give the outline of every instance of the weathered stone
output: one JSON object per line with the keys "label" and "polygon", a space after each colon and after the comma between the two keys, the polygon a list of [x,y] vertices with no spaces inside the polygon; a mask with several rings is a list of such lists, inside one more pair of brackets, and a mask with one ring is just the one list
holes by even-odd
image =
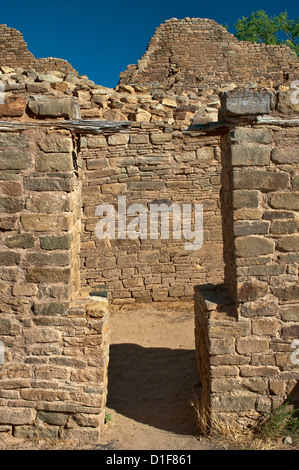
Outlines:
{"label": "weathered stone", "polygon": [[263,297],[268,293],[269,287],[268,289],[268,284],[264,282],[256,280],[249,280],[251,281],[247,281],[238,283],[237,290],[237,296],[238,300],[242,302],[253,301]]}
{"label": "weathered stone", "polygon": [[70,233],[67,235],[61,236],[51,236],[41,237],[40,241],[40,245],[42,249],[47,250],[70,250],[73,237]]}
{"label": "weathered stone", "polygon": [[285,339],[298,339],[299,335],[299,325],[297,324],[295,325],[293,325],[282,327],[282,338]]}
{"label": "weathered stone", "polygon": [[37,416],[38,419],[52,425],[61,426],[65,426],[69,417],[69,415],[64,413],[51,412],[43,411],[38,411]]}
{"label": "weathered stone", "polygon": [[230,411],[236,412],[241,411],[247,411],[255,409],[256,397],[251,395],[247,396],[226,396],[216,397],[212,398],[211,403],[211,408],[215,411],[229,412]]}
{"label": "weathered stone", "polygon": [[274,295],[280,300],[287,301],[298,300],[299,298],[299,286],[296,284],[290,284],[290,285],[283,287],[278,287],[272,288]]}
{"label": "weathered stone", "polygon": [[70,282],[70,269],[49,268],[43,267],[45,268],[39,268],[31,267],[28,268],[26,278],[27,282],[40,283],[66,283]]}
{"label": "weathered stone", "polygon": [[287,252],[292,251],[297,252],[295,251],[299,251],[299,234],[295,234],[293,235],[287,235],[284,237],[278,240],[277,248],[282,251],[286,251]]}
{"label": "weathered stone", "polygon": [[166,142],[170,142],[172,139],[172,135],[169,133],[151,133],[150,136],[150,141],[154,144],[162,144]]}
{"label": "weathered stone", "polygon": [[245,144],[232,145],[231,149],[231,162],[233,166],[263,166],[268,164],[270,160],[271,148],[268,146],[260,144],[254,144],[249,143]]}
{"label": "weathered stone", "polygon": [[271,97],[270,93],[266,92],[262,92],[251,90],[240,89],[235,91],[227,92],[220,96],[221,100],[221,110],[223,114],[228,116],[237,115],[245,115],[268,114],[270,113]]}
{"label": "weathered stone", "polygon": [[71,119],[76,117],[75,106],[74,100],[71,98],[60,98],[62,99],[41,100],[29,101],[28,106],[30,110],[35,115],[41,118],[50,117],[63,117]]}
{"label": "weathered stone", "polygon": [[15,425],[19,425],[34,424],[36,417],[36,411],[32,409],[28,408],[3,408],[3,406],[0,410],[0,423],[7,424]]}
{"label": "weathered stone", "polygon": [[266,234],[269,232],[269,222],[261,221],[237,221],[235,222],[234,223],[234,235],[237,236],[253,235]]}
{"label": "weathered stone", "polygon": [[254,128],[244,127],[238,127],[230,131],[229,135],[231,140],[243,143],[244,142],[253,142],[263,144],[270,144],[273,140],[271,131],[265,128],[258,129]]}
{"label": "weathered stone", "polygon": [[0,104],[0,116],[7,117],[16,117],[23,116],[25,113],[26,108],[27,104],[27,99],[24,97],[13,96],[9,96],[5,98],[5,102],[6,103]]}
{"label": "weathered stone", "polygon": [[274,252],[275,248],[275,244],[273,240],[267,239],[262,237],[254,236],[247,236],[235,239],[236,255],[238,257],[252,257],[269,254]]}
{"label": "weathered stone", "polygon": [[271,207],[275,208],[276,209],[299,210],[299,194],[298,192],[290,193],[292,192],[286,193],[282,193],[278,192],[272,196],[269,203]]}
{"label": "weathered stone", "polygon": [[20,333],[21,329],[21,324],[16,320],[15,319],[1,318],[0,321],[0,334],[3,335],[15,335]]}
{"label": "weathered stone", "polygon": [[124,145],[128,144],[129,140],[129,136],[128,134],[124,134],[118,133],[119,134],[115,134],[108,136],[108,144],[111,145],[115,146],[118,145]]}
{"label": "weathered stone", "polygon": [[22,211],[24,204],[21,200],[15,198],[7,197],[0,197],[0,211],[6,213],[16,213]]}
{"label": "weathered stone", "polygon": [[72,152],[73,148],[72,142],[71,138],[63,137],[58,135],[54,138],[55,137],[46,137],[36,142],[41,150],[47,153],[63,153],[63,152],[67,153]]}
{"label": "weathered stone", "polygon": [[21,214],[21,220],[23,227],[26,231],[35,231],[40,232],[51,231],[54,229],[58,230],[65,231],[69,230],[71,222],[70,215],[59,215],[57,216],[45,214]]}
{"label": "weathered stone", "polygon": [[233,177],[234,189],[259,189],[266,192],[273,191],[281,189],[285,189],[288,185],[289,181],[289,175],[284,172],[273,172],[262,170],[247,169],[245,170],[238,170],[234,171]]}
{"label": "weathered stone", "polygon": [[277,111],[283,114],[291,115],[294,114],[298,114],[299,110],[299,105],[296,101],[298,100],[292,100],[292,91],[279,91],[277,95],[278,97],[277,107]]}
{"label": "weathered stone", "polygon": [[272,152],[271,158],[275,163],[282,164],[288,164],[299,163],[299,148],[295,147],[291,148],[287,147],[288,148],[274,149]]}
{"label": "weathered stone", "polygon": [[250,191],[248,190],[237,190],[233,192],[233,207],[234,209],[245,208],[257,208],[259,204],[259,192],[255,190]]}
{"label": "weathered stone", "polygon": [[40,343],[47,343],[58,342],[62,340],[62,336],[61,332],[56,329],[52,328],[42,327],[31,327],[31,328],[24,331],[24,335],[25,343],[29,344]]}
{"label": "weathered stone", "polygon": [[20,253],[11,251],[1,251],[0,254],[0,266],[15,266],[15,265],[20,263]]}
{"label": "weathered stone", "polygon": [[29,93],[46,93],[50,91],[51,91],[51,84],[45,81],[44,82],[40,82],[26,83],[26,88]]}
{"label": "weathered stone", "polygon": [[41,172],[62,171],[71,171],[73,168],[73,161],[71,153],[52,153],[50,154],[40,154],[36,156],[35,164],[36,170]]}
{"label": "weathered stone", "polygon": [[6,245],[11,248],[21,248],[25,249],[27,248],[31,248],[34,246],[35,240],[32,234],[30,233],[23,233],[23,234],[11,236],[6,239],[5,242]]}
{"label": "weathered stone", "polygon": [[13,132],[0,132],[0,145],[5,147],[7,146],[11,146],[15,147],[24,148],[28,147],[29,143],[29,139],[26,135]]}
{"label": "weathered stone", "polygon": [[26,178],[24,183],[26,189],[34,191],[59,191],[72,192],[74,185],[74,181],[70,176],[66,175],[65,176],[59,175],[59,177],[47,177],[41,178],[37,177],[28,179]]}
{"label": "weathered stone", "polygon": [[32,162],[30,154],[23,151],[23,149],[5,149],[0,151],[0,169],[5,170],[22,170],[30,168]]}
{"label": "weathered stone", "polygon": [[280,331],[280,325],[276,320],[268,318],[266,319],[258,318],[260,319],[252,319],[252,333],[257,335],[264,336],[276,336]]}
{"label": "weathered stone", "polygon": [[283,321],[294,321],[294,322],[298,321],[299,317],[299,305],[292,305],[281,310],[281,317]]}
{"label": "weathered stone", "polygon": [[248,354],[265,352],[269,351],[269,341],[265,339],[261,338],[251,337],[247,337],[243,338],[240,338],[237,340],[236,349],[239,354]]}
{"label": "weathered stone", "polygon": [[209,147],[202,147],[196,150],[196,157],[199,162],[208,163],[214,162],[213,161],[215,157],[213,148]]}

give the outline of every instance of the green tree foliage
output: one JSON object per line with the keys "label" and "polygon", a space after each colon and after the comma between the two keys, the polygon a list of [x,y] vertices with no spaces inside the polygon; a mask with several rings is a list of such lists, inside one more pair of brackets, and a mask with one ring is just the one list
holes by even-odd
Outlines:
{"label": "green tree foliage", "polygon": [[272,45],[285,44],[294,50],[299,55],[299,18],[295,20],[289,18],[287,11],[281,13],[277,16],[270,16],[263,10],[254,11],[249,17],[243,17],[237,21],[235,25],[237,38],[241,40],[259,43],[263,43]]}

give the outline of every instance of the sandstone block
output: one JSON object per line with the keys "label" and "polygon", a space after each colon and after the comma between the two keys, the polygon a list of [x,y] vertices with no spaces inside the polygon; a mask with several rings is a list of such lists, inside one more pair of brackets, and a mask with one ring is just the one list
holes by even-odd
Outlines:
{"label": "sandstone block", "polygon": [[249,191],[251,190],[235,190],[233,193],[233,208],[235,209],[254,208],[258,208],[259,202],[259,191],[255,190]]}
{"label": "sandstone block", "polygon": [[242,302],[253,301],[263,297],[268,293],[269,287],[268,289],[268,284],[264,282],[256,280],[249,280],[251,281],[247,281],[238,283],[237,290],[237,296],[238,300]]}
{"label": "sandstone block", "polygon": [[21,327],[20,322],[14,319],[2,318],[0,320],[0,335],[10,335],[8,336],[19,334],[21,330]]}
{"label": "sandstone block", "polygon": [[62,333],[56,329],[55,328],[45,327],[31,327],[31,328],[24,331],[24,339],[26,344],[44,343],[48,343],[59,342],[62,340]]}
{"label": "sandstone block", "polygon": [[283,287],[278,287],[272,288],[274,295],[280,300],[286,301],[299,300],[299,286],[296,284],[290,284],[290,285]]}
{"label": "sandstone block", "polygon": [[245,144],[232,145],[231,149],[231,162],[233,166],[263,166],[268,164],[270,160],[271,148],[268,146],[260,144],[254,144],[249,143]]}
{"label": "sandstone block", "polygon": [[0,105],[0,116],[7,117],[12,117],[23,116],[25,113],[26,108],[27,104],[27,99],[24,97],[12,96],[9,96],[5,97],[5,103],[1,104]]}
{"label": "sandstone block", "polygon": [[11,146],[20,148],[24,148],[28,147],[29,143],[29,138],[25,135],[13,132],[0,132],[0,143],[1,147]]}
{"label": "sandstone block", "polygon": [[75,118],[76,114],[75,109],[75,104],[74,99],[70,98],[62,98],[58,99],[29,101],[28,106],[31,112],[35,115],[40,118],[51,117],[55,118],[56,117],[64,117],[70,119]]}
{"label": "sandstone block", "polygon": [[30,233],[22,233],[24,234],[16,235],[9,237],[5,240],[5,244],[10,248],[21,248],[25,249],[34,247],[35,240],[32,234]]}
{"label": "sandstone block", "polygon": [[243,411],[251,411],[255,409],[256,397],[253,395],[245,396],[241,396],[235,395],[237,396],[226,396],[216,397],[212,398],[211,403],[211,410],[216,411],[228,412],[230,411],[234,412]]}
{"label": "sandstone block", "polygon": [[240,338],[237,340],[236,349],[239,354],[244,354],[248,355],[248,354],[265,352],[269,351],[269,342],[265,339],[253,337],[246,337],[244,338]]}
{"label": "sandstone block", "polygon": [[41,237],[40,241],[40,245],[42,249],[47,250],[70,250],[73,237],[71,233],[66,235],[62,236],[49,236]]}
{"label": "sandstone block", "polygon": [[23,151],[23,149],[5,149],[0,151],[0,169],[5,170],[21,170],[30,169],[32,162],[30,154]]}
{"label": "sandstone block", "polygon": [[35,164],[36,170],[41,172],[62,171],[71,171],[73,168],[73,159],[71,153],[52,153],[50,154],[40,154],[36,156]]}
{"label": "sandstone block", "polygon": [[128,144],[129,140],[129,136],[128,134],[124,134],[118,133],[119,134],[115,134],[108,136],[108,144],[113,146],[120,145],[124,145]]}
{"label": "sandstone block", "polygon": [[253,235],[266,234],[269,232],[269,222],[263,221],[236,221],[234,224],[234,235],[237,236]]}
{"label": "sandstone block", "polygon": [[238,238],[235,240],[236,256],[239,257],[252,257],[269,254],[275,252],[275,245],[274,241],[265,238],[251,235],[253,236],[247,236]]}
{"label": "sandstone block", "polygon": [[264,144],[270,144],[273,140],[271,131],[265,128],[258,129],[247,127],[238,127],[234,129],[229,133],[230,141],[245,142],[252,142]]}
{"label": "sandstone block", "polygon": [[278,97],[277,107],[277,111],[283,114],[291,115],[292,114],[298,114],[299,110],[299,104],[292,100],[292,91],[279,91],[277,95]]}
{"label": "sandstone block", "polygon": [[271,197],[270,202],[271,207],[272,207],[276,209],[299,210],[299,192],[286,193],[282,193],[278,192]]}
{"label": "sandstone block", "polygon": [[14,266],[20,263],[20,255],[18,252],[8,251],[1,251],[0,254],[0,266]]}
{"label": "sandstone block", "polygon": [[279,240],[277,246],[278,249],[282,251],[288,252],[295,251],[293,252],[299,251],[299,234],[295,234],[293,235],[287,235]]}
{"label": "sandstone block", "polygon": [[162,144],[166,142],[170,142],[172,140],[172,136],[171,133],[151,133],[150,136],[150,141],[154,144]]}
{"label": "sandstone block", "polygon": [[257,335],[264,336],[276,336],[280,331],[280,325],[276,320],[268,318],[268,319],[263,318],[260,318],[256,319],[252,319],[252,333]]}
{"label": "sandstone block", "polygon": [[2,407],[0,410],[0,423],[3,424],[19,425],[34,424],[36,417],[36,411],[32,409],[28,408],[12,408]]}
{"label": "sandstone block", "polygon": [[71,176],[65,175],[63,176],[59,175],[59,177],[52,177],[46,178],[48,177],[41,178],[37,177],[28,179],[26,178],[24,183],[26,189],[39,192],[44,191],[58,191],[71,192],[74,186],[74,182]]}
{"label": "sandstone block", "polygon": [[270,113],[271,105],[271,94],[267,92],[260,92],[253,90],[237,89],[236,91],[226,92],[221,96],[221,110],[222,114],[229,116],[236,115],[245,115],[268,114]]}
{"label": "sandstone block", "polygon": [[27,269],[26,282],[41,283],[70,283],[70,269],[62,269],[51,267],[53,268],[39,268],[31,267]]}
{"label": "sandstone block", "polygon": [[266,192],[279,190],[287,188],[289,181],[289,175],[284,172],[272,172],[264,170],[246,169],[242,170],[238,170],[234,171],[233,178],[234,189],[259,189]]}
{"label": "sandstone block", "polygon": [[24,206],[24,204],[20,199],[9,197],[0,197],[0,212],[9,213],[14,213],[21,212]]}
{"label": "sandstone block", "polygon": [[288,164],[299,163],[299,148],[295,147],[291,148],[287,147],[288,148],[278,149],[274,149],[271,156],[272,160],[276,163],[281,164]]}
{"label": "sandstone block", "polygon": [[21,214],[21,221],[23,228],[27,231],[35,231],[40,232],[57,230],[62,231],[66,231],[70,229],[71,223],[71,216],[67,215],[68,216],[60,215],[57,216],[45,214]]}

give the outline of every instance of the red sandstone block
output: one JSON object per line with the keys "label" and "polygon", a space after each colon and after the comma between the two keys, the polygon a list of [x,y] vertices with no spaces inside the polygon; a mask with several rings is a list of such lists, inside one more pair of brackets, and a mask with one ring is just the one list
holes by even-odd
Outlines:
{"label": "red sandstone block", "polygon": [[26,108],[27,104],[27,99],[23,97],[18,97],[10,96],[6,98],[5,97],[5,102],[4,104],[0,104],[0,116],[5,117],[23,116],[25,113]]}

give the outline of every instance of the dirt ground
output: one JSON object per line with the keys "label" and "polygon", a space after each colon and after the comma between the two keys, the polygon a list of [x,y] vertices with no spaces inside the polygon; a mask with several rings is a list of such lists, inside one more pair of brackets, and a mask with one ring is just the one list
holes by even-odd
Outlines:
{"label": "dirt ground", "polygon": [[[110,319],[110,357],[108,379],[108,397],[106,410],[107,422],[99,445],[83,446],[68,442],[57,444],[46,442],[21,441],[17,440],[0,442],[0,450],[10,449],[21,450],[64,449],[91,450],[233,450],[237,448],[220,439],[204,437],[199,435],[193,403],[193,386],[199,382],[194,345],[194,311],[193,302],[181,304],[151,304],[126,308],[111,308]],[[287,450],[292,448],[281,443],[275,447]]]}

